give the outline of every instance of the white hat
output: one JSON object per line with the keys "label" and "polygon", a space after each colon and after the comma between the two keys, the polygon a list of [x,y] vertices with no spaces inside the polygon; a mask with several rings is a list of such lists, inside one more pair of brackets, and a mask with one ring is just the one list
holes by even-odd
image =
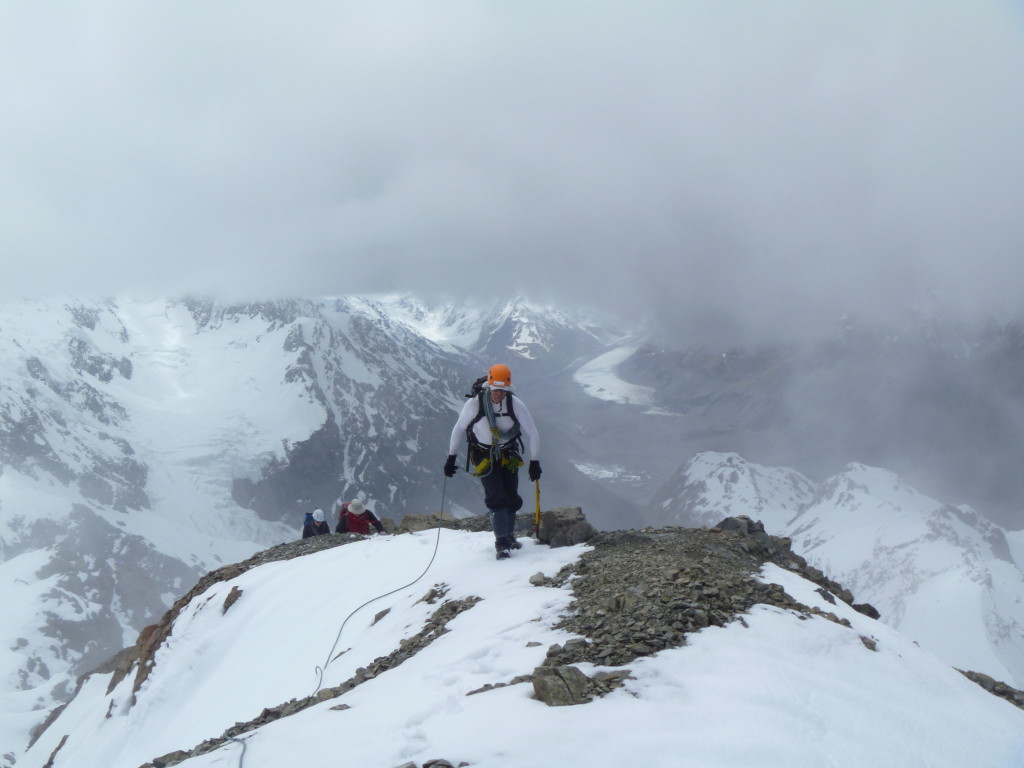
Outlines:
{"label": "white hat", "polygon": [[350,502],[348,510],[354,514],[361,514],[366,510],[365,505],[363,501],[359,499],[355,499]]}
{"label": "white hat", "polygon": [[313,511],[313,520],[316,522],[324,522],[325,518],[324,512],[318,508]]}

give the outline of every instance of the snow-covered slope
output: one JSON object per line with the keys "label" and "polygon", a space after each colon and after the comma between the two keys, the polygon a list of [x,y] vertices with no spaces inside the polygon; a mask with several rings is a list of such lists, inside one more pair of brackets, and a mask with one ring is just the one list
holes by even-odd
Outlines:
{"label": "snow-covered slope", "polygon": [[[352,690],[233,737],[217,748],[179,763],[185,768],[237,765],[258,768],[295,764],[317,768],[340,764],[385,768],[437,758],[496,768],[630,764],[674,768],[682,761],[707,768],[927,765],[931,768],[1019,765],[1024,758],[1024,712],[991,695],[894,630],[823,598],[816,586],[776,566],[765,566],[761,579],[781,586],[804,605],[835,613],[849,625],[758,604],[741,622],[693,633],[686,645],[634,660],[624,686],[590,703],[552,708],[534,698],[530,683],[516,681],[541,663],[549,645],[573,639],[555,627],[573,597],[568,587],[532,585],[532,574],[553,575],[587,548],[550,549],[531,542],[509,562],[491,561],[489,534],[428,531],[413,535],[374,538],[291,560],[269,563],[207,588],[179,614],[150,674],[132,699],[133,678],[96,674],[88,678],[79,694],[17,764],[23,766],[134,768],[175,750],[188,750],[263,711],[312,694],[318,683],[317,665],[326,665],[322,690],[353,680]],[[426,647],[376,676],[359,675],[373,660],[400,650],[440,607],[462,602],[462,609]],[[588,663],[579,666],[588,675],[602,670]],[[366,608],[357,607],[377,595],[385,595]],[[430,564],[424,579],[410,583]]]}
{"label": "snow-covered slope", "polygon": [[817,498],[784,532],[793,539],[794,547],[878,608],[888,622],[960,668],[978,670],[1018,686],[1024,684],[1024,574],[1011,557],[1004,533],[969,507],[945,505],[914,490],[893,473],[853,463],[824,484]]}
{"label": "snow-covered slope", "polygon": [[733,454],[706,453],[695,456],[659,494],[653,507],[665,524],[708,525],[727,515],[745,515],[762,520],[768,533],[792,538],[794,549],[880,611],[883,619],[959,668],[977,670],[1014,685],[1024,685],[1024,571],[1013,557],[1005,533],[969,507],[945,505],[920,493],[891,472],[854,463],[818,486],[795,470],[760,466]]}

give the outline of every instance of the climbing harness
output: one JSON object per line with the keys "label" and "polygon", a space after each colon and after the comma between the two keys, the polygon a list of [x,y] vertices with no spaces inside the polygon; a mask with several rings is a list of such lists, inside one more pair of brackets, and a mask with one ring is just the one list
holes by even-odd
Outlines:
{"label": "climbing harness", "polygon": [[[471,421],[466,430],[468,444],[466,469],[468,473],[472,464],[472,474],[479,478],[488,476],[496,464],[511,472],[515,472],[524,464],[520,455],[523,449],[520,424],[514,412],[512,393],[508,392],[502,402],[506,403],[506,412],[495,413],[494,406],[490,398],[490,389],[481,389],[476,396],[478,400],[478,412],[476,417]],[[484,445],[475,437],[474,426],[483,418],[487,419],[490,435],[490,445]],[[505,416],[512,418],[513,426],[504,433],[497,425],[497,419]]]}

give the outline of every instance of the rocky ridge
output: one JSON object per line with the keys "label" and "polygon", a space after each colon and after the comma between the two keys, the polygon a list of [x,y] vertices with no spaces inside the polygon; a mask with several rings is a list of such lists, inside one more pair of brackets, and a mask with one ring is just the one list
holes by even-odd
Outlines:
{"label": "rocky ridge", "polygon": [[[712,529],[670,528],[600,533],[589,541],[595,548],[554,579],[555,584],[571,580],[575,601],[572,614],[559,626],[588,639],[549,650],[548,663],[562,664],[583,661],[609,666],[622,666],[637,658],[685,644],[686,635],[709,626],[723,626],[735,620],[759,602],[809,615],[822,613],[793,600],[780,586],[762,583],[755,577],[763,564],[771,562],[799,574],[820,585],[820,592],[853,605],[852,595],[790,550],[788,540],[766,535],[760,525],[746,518],[729,518]],[[842,623],[833,613],[824,617]],[[861,606],[861,611],[870,614],[870,607]]]}
{"label": "rocky ridge", "polygon": [[[689,633],[738,621],[757,603],[775,606],[807,618],[816,615],[849,627],[844,619],[798,602],[777,585],[765,584],[755,577],[765,563],[773,563],[817,583],[827,601],[842,600],[864,614],[878,618],[872,606],[854,604],[852,594],[792,551],[789,540],[765,534],[762,524],[745,517],[727,518],[713,528],[666,528],[596,533],[591,529],[588,543],[592,548],[552,578],[539,573],[529,579],[534,586],[570,586],[575,599],[559,626],[578,637],[549,648],[542,666],[466,693],[472,695],[508,685],[532,683],[535,697],[551,706],[580,705],[611,692],[630,676],[630,661],[684,644]],[[164,768],[237,741],[244,748],[245,735],[264,725],[342,695],[405,661],[446,632],[449,620],[473,607],[480,598],[446,599],[447,585],[435,583],[420,600],[440,604],[417,635],[405,639],[389,654],[379,657],[342,684],[263,710],[260,715],[196,746],[155,758],[142,768]],[[102,671],[115,671],[113,685],[133,670],[141,677],[152,668],[153,652],[172,629],[174,617],[190,600],[218,581],[226,581],[262,563],[294,558],[361,539],[345,533],[281,544],[245,561],[207,574],[159,623],[143,632],[136,646],[124,652]],[[541,541],[572,543],[560,528],[580,534],[583,513],[577,508],[545,512]],[[477,531],[488,529],[486,516],[458,520],[432,515],[405,519],[399,531],[437,527]],[[996,681],[983,680],[965,671],[970,679],[1021,707],[1024,695]],[[574,665],[585,661],[604,668],[590,677]],[[533,519],[523,515],[518,524],[523,536],[532,528]],[[466,765],[470,763],[434,759],[425,766]],[[867,653],[876,649],[876,638],[861,636]],[[399,768],[421,768],[410,762]],[[230,610],[230,595],[222,610]]]}

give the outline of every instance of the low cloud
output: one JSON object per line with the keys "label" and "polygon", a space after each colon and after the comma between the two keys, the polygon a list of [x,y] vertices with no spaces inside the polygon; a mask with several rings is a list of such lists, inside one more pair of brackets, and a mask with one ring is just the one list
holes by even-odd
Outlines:
{"label": "low cloud", "polygon": [[1014,310],[1022,281],[1024,233],[1024,21],[1017,6],[995,0],[940,7],[918,0],[893,6],[880,0],[846,6],[792,0],[739,10],[708,0],[679,5],[453,3],[440,7],[368,2],[218,5],[194,2],[139,5],[111,0],[84,7],[10,3],[0,11],[0,63],[4,72],[0,197],[7,297],[58,293],[213,293],[252,298],[403,290],[479,298],[498,292],[647,313],[663,327],[725,340],[810,333],[844,313],[877,320],[936,300],[968,315]]}

